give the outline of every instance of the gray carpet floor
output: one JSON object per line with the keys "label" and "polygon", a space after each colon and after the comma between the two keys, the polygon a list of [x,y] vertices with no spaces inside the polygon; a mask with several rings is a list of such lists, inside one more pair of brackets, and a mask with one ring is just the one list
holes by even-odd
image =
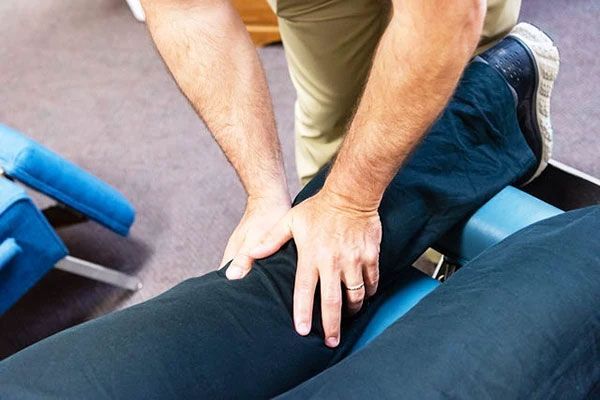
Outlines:
{"label": "gray carpet floor", "polygon": [[[243,192],[234,174],[202,123],[180,93],[160,60],[143,25],[134,21],[123,0],[2,0],[0,6],[0,122],[13,126],[117,187],[134,203],[138,211],[136,223],[129,238],[121,238],[90,222],[59,232],[74,255],[139,275],[145,285],[141,291],[132,295],[111,287],[53,270],[14,307],[0,319],[0,358],[57,331],[118,308],[126,307],[153,297],[187,278],[201,275],[216,268],[228,236],[237,223],[244,205]],[[555,158],[595,176],[600,176],[598,124],[600,120],[600,90],[599,36],[600,4],[596,1],[560,1],[524,0],[522,19],[534,22],[548,31],[559,45],[563,61],[553,103],[553,114],[556,131]],[[293,109],[294,95],[281,45],[260,49],[272,92],[292,193],[298,191],[293,164]],[[35,196],[41,206],[48,200]]]}

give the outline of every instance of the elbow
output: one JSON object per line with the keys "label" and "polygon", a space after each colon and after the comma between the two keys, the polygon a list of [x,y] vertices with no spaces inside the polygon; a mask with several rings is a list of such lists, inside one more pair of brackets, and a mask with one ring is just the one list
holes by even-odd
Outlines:
{"label": "elbow", "polygon": [[472,53],[476,48],[482,32],[486,13],[487,2],[483,0],[449,0],[430,2],[426,2],[419,0],[392,0],[393,8],[392,21],[409,26],[431,40],[444,43],[446,47],[451,48],[455,51],[459,48]]}
{"label": "elbow", "polygon": [[456,0],[454,1],[448,1],[445,7],[445,13],[441,13],[439,23],[445,24],[448,32],[456,39],[458,47],[464,50],[470,56],[475,50],[480,40],[486,13],[486,1],[482,0]]}
{"label": "elbow", "polygon": [[480,40],[483,29],[484,22],[486,14],[486,6],[487,2],[483,0],[471,0],[467,1],[464,1],[465,5],[463,12],[464,13],[462,27],[464,40],[469,43],[474,51]]}

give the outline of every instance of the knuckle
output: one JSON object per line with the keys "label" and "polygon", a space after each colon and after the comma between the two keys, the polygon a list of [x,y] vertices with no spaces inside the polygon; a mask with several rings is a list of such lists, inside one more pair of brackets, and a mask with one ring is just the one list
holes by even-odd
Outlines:
{"label": "knuckle", "polygon": [[327,329],[325,330],[328,332],[328,336],[337,336],[339,331],[338,327],[332,323],[333,324],[329,324]]}
{"label": "knuckle", "polygon": [[337,275],[341,272],[341,264],[338,262],[333,262],[330,264],[330,268],[331,272]]}
{"label": "knuckle", "polygon": [[367,288],[367,294],[370,296],[374,294],[377,290],[378,286],[378,282],[374,282],[370,284],[369,284]]}
{"label": "knuckle", "polygon": [[331,254],[329,254],[325,259],[327,260],[327,264],[328,264],[331,271],[336,274],[340,272],[342,267],[341,258],[339,254],[335,253]]}
{"label": "knuckle", "polygon": [[376,288],[379,282],[379,278],[377,277],[375,277],[369,281],[369,286],[372,287]]}
{"label": "knuckle", "polygon": [[339,329],[341,312],[334,312],[336,313],[331,312],[333,313],[328,313],[323,315],[323,327],[330,332],[337,332]]}
{"label": "knuckle", "polygon": [[369,296],[373,295],[376,291],[378,286],[378,281],[373,281],[375,282],[369,282],[366,286],[366,292]]}
{"label": "knuckle", "polygon": [[307,306],[300,304],[302,305],[297,305],[294,310],[294,319],[300,322],[304,322],[309,323],[311,319],[311,314]]}
{"label": "knuckle", "polygon": [[374,278],[369,279],[367,283],[369,287],[375,287],[377,286],[379,282],[379,278],[378,277],[374,277]]}
{"label": "knuckle", "polygon": [[275,237],[274,233],[270,232],[261,237],[258,241],[258,242],[261,247],[264,246],[265,246],[272,242],[275,238]]}
{"label": "knuckle", "polygon": [[337,294],[334,293],[324,294],[323,301],[324,305],[330,307],[339,307],[341,304],[341,296]]}
{"label": "knuckle", "polygon": [[375,282],[368,285],[367,286],[366,291],[367,289],[367,296],[373,296],[377,291],[378,286],[378,282]]}
{"label": "knuckle", "polygon": [[370,283],[372,284],[378,282],[380,277],[379,268],[376,266],[372,266],[367,269],[366,280]]}
{"label": "knuckle", "polygon": [[365,262],[368,264],[377,264],[379,260],[379,253],[380,252],[371,250],[372,251],[367,251],[365,254]]}
{"label": "knuckle", "polygon": [[341,257],[340,256],[337,252],[334,252],[328,255],[330,256],[328,257],[331,263],[336,264],[338,264],[340,260]]}
{"label": "knuckle", "polygon": [[360,290],[351,292],[348,296],[348,302],[351,304],[358,304],[362,303],[363,300],[365,295],[365,291],[366,290],[362,289]]}
{"label": "knuckle", "polygon": [[296,291],[301,294],[305,294],[309,293],[312,289],[312,284],[310,281],[306,280],[301,280],[297,282],[296,287]]}

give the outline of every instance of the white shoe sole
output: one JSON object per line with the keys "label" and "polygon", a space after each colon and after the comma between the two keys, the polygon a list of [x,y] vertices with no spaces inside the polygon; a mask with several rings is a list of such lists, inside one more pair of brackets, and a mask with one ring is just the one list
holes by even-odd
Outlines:
{"label": "white shoe sole", "polygon": [[537,123],[541,134],[541,142],[542,152],[540,162],[535,172],[525,184],[527,184],[540,175],[547,165],[552,153],[553,139],[553,130],[550,115],[550,100],[552,91],[559,69],[560,61],[560,57],[558,49],[554,44],[551,38],[538,28],[528,23],[520,23],[514,27],[508,35],[515,38],[523,43],[531,52],[535,60],[538,76],[535,92],[535,110]]}

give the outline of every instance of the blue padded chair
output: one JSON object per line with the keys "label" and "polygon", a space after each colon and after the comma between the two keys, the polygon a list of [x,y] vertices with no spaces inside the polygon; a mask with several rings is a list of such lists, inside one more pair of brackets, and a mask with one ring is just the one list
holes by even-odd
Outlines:
{"label": "blue padded chair", "polygon": [[[463,223],[459,224],[437,243],[436,247],[447,259],[462,266],[488,248],[521,229],[536,222],[560,214],[561,210],[542,201],[516,188],[509,186],[504,189],[484,205]],[[408,311],[422,299],[440,285],[439,281],[413,268],[409,268],[404,271],[395,290],[382,304],[378,309],[352,350],[357,352]]]}
{"label": "blue padded chair", "polygon": [[53,267],[118,286],[130,290],[138,290],[142,285],[137,278],[68,255],[68,250],[56,233],[43,213],[38,209],[18,182],[55,200],[61,205],[53,210],[62,210],[79,222],[88,218],[123,236],[127,235],[135,217],[135,210],[123,195],[99,179],[9,127],[0,124],[0,315],[8,309]]}

